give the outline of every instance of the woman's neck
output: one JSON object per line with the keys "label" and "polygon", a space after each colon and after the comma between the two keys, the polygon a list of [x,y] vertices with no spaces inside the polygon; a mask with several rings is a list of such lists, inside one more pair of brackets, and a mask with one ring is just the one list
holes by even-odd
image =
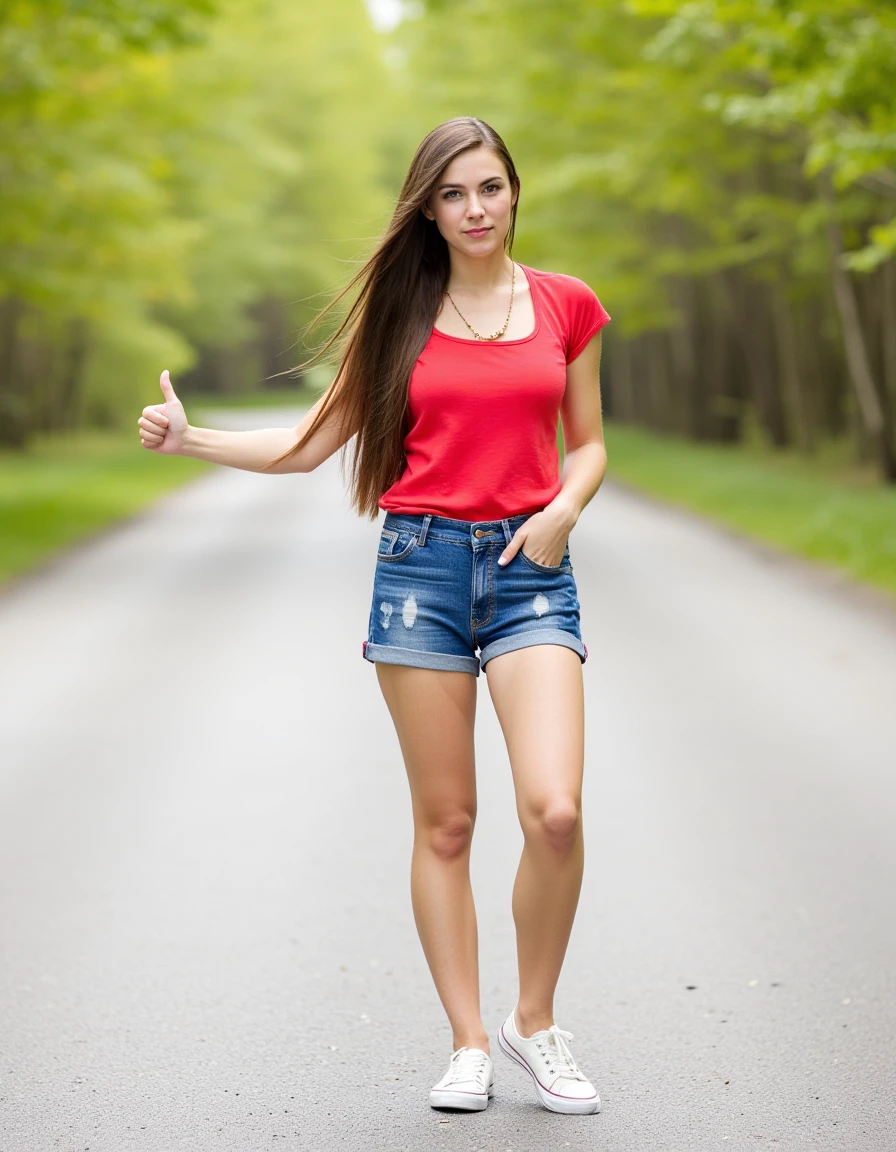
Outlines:
{"label": "woman's neck", "polygon": [[451,293],[471,297],[486,297],[497,289],[510,284],[513,273],[513,261],[501,250],[487,257],[473,258],[452,252],[448,288]]}

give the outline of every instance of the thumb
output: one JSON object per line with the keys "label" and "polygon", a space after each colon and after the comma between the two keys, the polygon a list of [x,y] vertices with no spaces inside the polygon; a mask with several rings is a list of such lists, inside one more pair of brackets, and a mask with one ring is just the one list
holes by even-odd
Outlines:
{"label": "thumb", "polygon": [[522,546],[525,537],[519,537],[516,533],[512,538],[510,542],[498,558],[498,565],[504,567],[516,554]]}
{"label": "thumb", "polygon": [[168,370],[164,370],[161,374],[160,379],[160,386],[166,402],[179,403],[178,399],[171,384]]}

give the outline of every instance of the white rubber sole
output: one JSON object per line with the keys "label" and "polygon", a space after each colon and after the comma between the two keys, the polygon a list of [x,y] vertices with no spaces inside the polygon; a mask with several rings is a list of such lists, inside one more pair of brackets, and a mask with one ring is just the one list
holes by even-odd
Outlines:
{"label": "white rubber sole", "polygon": [[600,1112],[601,1104],[597,1093],[593,1099],[583,1100],[559,1096],[546,1089],[541,1085],[532,1069],[521,1055],[514,1050],[505,1036],[502,1025],[498,1034],[499,1046],[506,1056],[530,1075],[539,1101],[545,1108],[553,1112],[565,1114],[594,1114]]}
{"label": "white rubber sole", "polygon": [[449,1108],[468,1111],[486,1110],[490,1098],[495,1095],[495,1085],[493,1080],[485,1096],[477,1093],[455,1092],[448,1090],[432,1090],[430,1094],[430,1105],[434,1108]]}

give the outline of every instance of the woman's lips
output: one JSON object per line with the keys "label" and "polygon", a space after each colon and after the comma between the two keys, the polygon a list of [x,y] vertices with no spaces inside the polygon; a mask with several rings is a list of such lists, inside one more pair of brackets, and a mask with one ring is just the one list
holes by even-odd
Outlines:
{"label": "woman's lips", "polygon": [[492,228],[481,228],[483,229],[469,230],[465,234],[475,237],[478,237],[486,234]]}

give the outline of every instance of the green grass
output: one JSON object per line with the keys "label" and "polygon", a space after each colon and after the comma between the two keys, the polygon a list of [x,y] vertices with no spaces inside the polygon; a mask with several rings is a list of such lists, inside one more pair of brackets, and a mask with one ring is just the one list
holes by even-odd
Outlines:
{"label": "green grass", "polygon": [[858,580],[896,594],[896,489],[882,486],[870,470],[854,468],[844,457],[844,446],[829,446],[814,459],[791,453],[777,453],[759,448],[727,448],[699,445],[608,422],[605,435],[608,452],[608,476],[644,492],[696,512],[758,540],[839,569]]}
{"label": "green grass", "polygon": [[0,584],[34,567],[60,549],[125,518],[154,501],[161,493],[179,486],[211,466],[204,462],[182,457],[161,457],[141,447],[135,424],[134,432],[83,432],[64,437],[38,437],[26,453],[0,452]]}

